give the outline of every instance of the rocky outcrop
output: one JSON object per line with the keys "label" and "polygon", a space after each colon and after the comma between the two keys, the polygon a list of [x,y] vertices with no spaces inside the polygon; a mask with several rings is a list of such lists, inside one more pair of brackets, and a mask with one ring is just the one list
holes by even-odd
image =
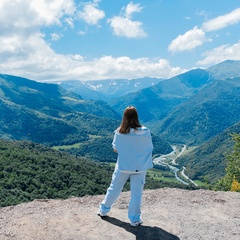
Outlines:
{"label": "rocky outcrop", "polygon": [[143,224],[137,227],[131,227],[127,217],[127,209],[130,193],[126,192],[122,193],[111,211],[109,217],[101,218],[96,214],[98,206],[104,196],[87,196],[79,198],[74,197],[66,200],[36,200],[32,202],[1,208],[0,209],[0,240],[136,240],[175,240],[180,239],[187,240],[196,240],[200,239],[209,240],[240,240],[240,194],[233,192],[218,192],[203,190],[190,191],[178,189],[165,188],[156,190],[145,190],[143,194],[142,212]]}

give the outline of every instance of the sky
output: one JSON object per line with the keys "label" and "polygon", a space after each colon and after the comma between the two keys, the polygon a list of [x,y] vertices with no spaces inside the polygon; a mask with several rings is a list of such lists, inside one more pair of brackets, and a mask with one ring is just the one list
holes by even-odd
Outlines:
{"label": "sky", "polygon": [[133,79],[147,77],[166,79],[195,68],[206,68],[226,60],[240,60],[240,0],[136,0],[132,1],[122,0],[92,0],[88,1],[68,0],[0,0],[0,73],[19,76],[42,82],[49,81],[82,80],[119,79]]}

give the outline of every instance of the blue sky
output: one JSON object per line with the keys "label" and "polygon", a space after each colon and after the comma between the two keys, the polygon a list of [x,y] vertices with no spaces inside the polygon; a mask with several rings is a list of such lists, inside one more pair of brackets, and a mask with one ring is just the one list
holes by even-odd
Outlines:
{"label": "blue sky", "polygon": [[131,79],[145,77],[168,78],[194,68],[206,68],[227,59],[240,60],[240,0],[144,0],[140,1],[112,0],[93,0],[88,1],[66,0],[0,0],[0,73],[16,75],[39,81],[56,81],[77,79],[82,80],[111,79]]}

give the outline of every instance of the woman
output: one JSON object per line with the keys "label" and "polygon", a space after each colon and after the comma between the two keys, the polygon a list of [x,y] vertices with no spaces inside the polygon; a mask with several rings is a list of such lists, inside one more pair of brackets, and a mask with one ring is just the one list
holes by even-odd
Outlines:
{"label": "woman", "polygon": [[112,143],[113,149],[118,155],[116,166],[112,177],[112,181],[107,191],[105,198],[100,205],[98,214],[102,217],[107,215],[112,206],[119,196],[128,178],[130,178],[131,197],[128,209],[128,216],[131,226],[137,226],[142,223],[141,214],[141,207],[142,193],[145,181],[146,170],[153,167],[152,158],[152,154],[153,146],[150,131],[139,123],[137,110],[134,107],[130,106],[125,109],[120,127],[115,132],[114,138]]}

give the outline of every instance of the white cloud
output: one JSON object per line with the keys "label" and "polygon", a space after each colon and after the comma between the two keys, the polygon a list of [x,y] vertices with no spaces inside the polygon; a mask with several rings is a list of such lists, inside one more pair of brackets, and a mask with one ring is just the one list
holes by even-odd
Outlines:
{"label": "white cloud", "polygon": [[170,52],[174,52],[189,51],[203,44],[204,42],[209,41],[211,40],[206,38],[205,34],[203,30],[196,27],[194,27],[194,28],[188,31],[184,34],[179,36],[171,42],[168,48],[168,49]]}
{"label": "white cloud", "polygon": [[[46,69],[50,70],[52,64],[58,64],[54,60],[59,56],[48,46],[44,40],[45,35],[39,31],[42,26],[55,25],[61,25],[64,20],[64,17],[74,14],[75,8],[73,0],[25,0],[1,0],[0,11],[0,33],[1,31],[0,40],[0,72],[17,74],[21,76],[35,76],[40,75],[39,78],[41,78],[41,73],[45,72]],[[52,34],[51,37],[56,41],[60,36],[56,34]]]}
{"label": "white cloud", "polygon": [[133,4],[131,1],[127,6],[128,7],[122,9],[125,9],[125,14],[126,18],[130,19],[131,18],[133,13],[137,12],[141,12],[142,10],[142,6],[141,8],[140,4]]}
{"label": "white cloud", "polygon": [[28,0],[30,1],[22,0],[0,0],[3,2],[0,6],[0,23],[6,24],[10,26],[25,28],[36,26],[49,25],[56,24],[60,24],[60,19],[65,15],[71,15],[75,10],[74,0],[54,0],[50,1],[46,0]]}
{"label": "white cloud", "polygon": [[133,4],[131,1],[126,7],[122,9],[123,14],[122,12],[121,16],[115,16],[112,18],[108,20],[108,22],[112,28],[113,29],[113,33],[118,36],[130,38],[139,38],[146,37],[147,35],[145,31],[143,30],[142,26],[142,22],[136,21],[131,20],[132,14],[135,12],[141,12],[142,9],[139,4]]}
{"label": "white cloud", "polygon": [[196,13],[196,15],[203,17],[205,18],[203,19],[208,19],[209,12],[207,12],[203,10],[197,10]]}
{"label": "white cloud", "polygon": [[86,32],[84,31],[80,31],[82,30],[78,31],[78,35],[82,36],[86,35]]}
{"label": "white cloud", "polygon": [[238,8],[233,11],[225,15],[217,17],[204,23],[203,24],[202,29],[206,32],[218,30],[226,27],[230,25],[236,24],[240,22],[240,8]]}
{"label": "white cloud", "polygon": [[78,13],[79,18],[84,20],[87,24],[92,25],[98,25],[98,22],[105,17],[105,12],[97,8],[98,7],[97,5],[99,1],[94,1],[93,3],[89,3],[85,5],[84,4],[83,10]]}
{"label": "white cloud", "polygon": [[[97,59],[91,63],[92,69],[96,69],[95,76],[102,79],[111,78],[129,78],[127,79],[145,77],[147,76],[161,78],[168,78],[182,72],[183,70],[179,68],[175,68],[171,67],[168,61],[164,59],[160,59],[150,60],[149,58],[145,58],[131,59],[128,57],[124,57],[114,58],[111,56],[104,56],[103,58]],[[92,70],[88,73],[92,75]],[[88,78],[92,78],[92,76],[88,76]]]}
{"label": "white cloud", "polygon": [[[15,54],[8,56],[7,61],[3,62],[0,57],[0,72],[10,74],[21,76],[40,81],[54,81],[74,79],[88,80],[124,78],[128,79],[145,77],[168,78],[174,76],[185,71],[178,67],[172,67],[166,59],[158,59],[152,60],[148,58],[142,58],[132,59],[128,57],[122,57],[114,58],[111,56],[104,56],[100,58],[88,61],[80,55],[70,55],[66,56],[54,53],[51,49],[47,47],[43,41],[36,37],[31,40],[32,45],[31,47],[36,51],[31,51],[22,58],[22,54],[17,55]],[[35,44],[40,48],[37,51]],[[3,71],[8,68],[7,72]],[[37,39],[40,42],[36,42]]]}
{"label": "white cloud", "polygon": [[65,22],[72,28],[74,28],[74,20],[71,18],[65,18]]}
{"label": "white cloud", "polygon": [[[240,8],[238,8],[233,11],[229,13],[215,18],[210,20],[203,23],[201,28],[196,27],[196,26],[182,35],[180,35],[169,44],[168,50],[171,52],[175,52],[188,51],[194,49],[199,46],[203,45],[204,43],[208,41],[212,41],[212,39],[207,39],[206,34],[208,32],[215,31],[226,27],[230,25],[236,24],[240,22]],[[202,15],[206,16],[206,12],[201,11],[201,15]]]}
{"label": "white cloud", "polygon": [[54,33],[52,33],[51,36],[51,40],[54,41],[58,41],[61,37],[61,35]]}
{"label": "white cloud", "polygon": [[131,21],[130,19],[116,16],[110,20],[110,26],[113,28],[114,32],[115,35],[130,38],[137,38],[144,37],[147,35],[141,27],[142,23],[138,21]]}
{"label": "white cloud", "polygon": [[[76,12],[74,2],[69,0],[11,0],[1,0],[0,7],[0,68],[0,72],[29,78],[34,80],[43,81],[47,80],[90,79],[125,78],[152,77],[167,78],[173,76],[182,72],[182,69],[173,67],[164,59],[155,59],[141,58],[133,59],[126,57],[113,58],[112,56],[105,56],[100,58],[87,61],[84,57],[79,54],[65,56],[54,52],[44,39],[44,35],[41,31],[42,26],[56,25],[60,26],[67,22],[67,26],[71,26],[71,20]],[[127,22],[130,27],[124,34],[127,35],[131,30],[134,34],[130,37],[138,37],[145,34],[141,30],[141,23],[125,18],[130,21],[120,22],[123,26]],[[129,8],[127,15],[130,15],[139,8]],[[62,36],[53,33],[51,36],[56,40]],[[99,0],[92,2],[98,4]]]}
{"label": "white cloud", "polygon": [[233,45],[223,45],[216,48],[210,51],[203,53],[204,59],[197,62],[198,65],[202,66],[206,66],[215,64],[221,62],[225,60],[230,60],[228,59],[235,60],[239,60],[240,58],[240,42],[237,43]]}
{"label": "white cloud", "polygon": [[[2,54],[0,58],[4,60],[3,56],[7,56],[11,57],[15,55],[16,59],[25,58],[33,52],[38,52],[39,47],[43,50],[49,48],[43,39],[45,35],[40,32],[40,27],[48,25],[61,25],[61,22],[64,21],[64,17],[73,14],[75,10],[75,6],[73,0],[44,0],[40,1],[36,0],[14,0],[10,1],[6,0],[2,0],[0,7],[0,33],[1,31],[0,40],[1,48],[0,53]],[[59,36],[53,33],[52,36],[53,40],[57,40]],[[39,46],[36,44],[40,44]]]}

